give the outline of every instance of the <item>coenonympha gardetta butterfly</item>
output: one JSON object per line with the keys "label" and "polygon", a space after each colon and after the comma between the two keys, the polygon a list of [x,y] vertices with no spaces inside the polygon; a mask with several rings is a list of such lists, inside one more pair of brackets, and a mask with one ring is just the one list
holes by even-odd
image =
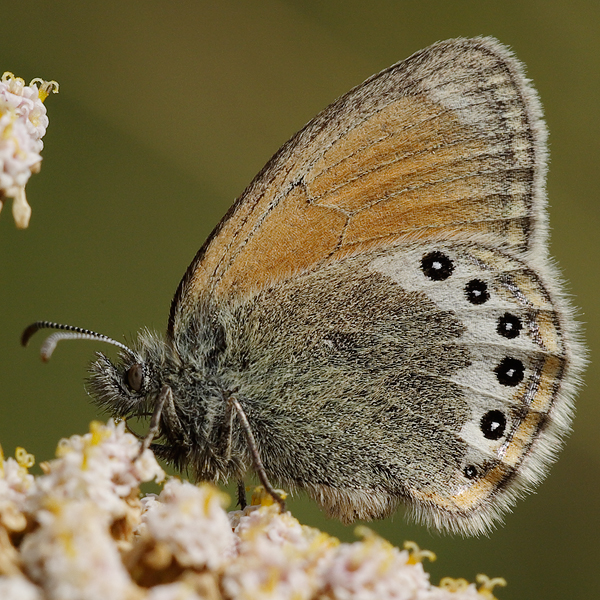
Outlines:
{"label": "coenonympha gardetta butterfly", "polygon": [[91,389],[96,402],[120,418],[152,414],[149,441],[157,455],[205,480],[236,479],[239,485],[251,467],[271,492],[271,483],[305,491],[331,515],[345,521],[386,517],[405,501],[419,519],[438,528],[470,534],[485,532],[520,495],[542,479],[570,425],[573,398],[585,356],[571,311],[548,253],[545,204],[546,132],[538,96],[511,52],[491,37],[440,42],[375,75],[330,105],[279,150],[236,202],[199,251],[181,281],[171,305],[166,337],[142,331],[134,349],[94,332],[47,322],[34,323],[23,333],[24,344],[40,328],[63,329],[49,337],[42,351],[47,359],[58,339],[83,337],[108,341],[122,348],[117,365],[101,354],[91,368]]}

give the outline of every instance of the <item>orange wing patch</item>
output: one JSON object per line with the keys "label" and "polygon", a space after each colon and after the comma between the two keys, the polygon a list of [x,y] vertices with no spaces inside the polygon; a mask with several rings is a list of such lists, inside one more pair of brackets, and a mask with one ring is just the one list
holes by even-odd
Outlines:
{"label": "orange wing patch", "polygon": [[468,237],[476,233],[491,236],[517,253],[527,250],[533,227],[540,229],[537,219],[543,200],[536,186],[542,176],[533,165],[543,165],[545,132],[537,99],[515,60],[506,51],[486,41],[453,40],[428,50],[428,60],[424,61],[419,53],[375,76],[335,102],[312,121],[278,152],[243,194],[196,257],[181,284],[172,306],[171,325],[183,304],[193,303],[203,293],[219,296],[244,295],[338,257],[408,240]]}
{"label": "orange wing patch", "polygon": [[237,247],[234,261],[224,273],[214,289],[219,291],[252,289],[261,288],[271,282],[283,279],[295,273],[309,268],[324,258],[331,255],[338,245],[347,220],[346,216],[340,211],[310,204],[305,188],[298,186],[292,189],[280,202],[274,205],[263,222],[249,235],[244,244]]}

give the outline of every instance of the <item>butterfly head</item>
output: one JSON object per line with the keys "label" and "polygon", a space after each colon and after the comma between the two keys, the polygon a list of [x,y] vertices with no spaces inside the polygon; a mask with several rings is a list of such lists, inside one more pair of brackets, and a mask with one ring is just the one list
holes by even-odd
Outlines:
{"label": "butterfly head", "polygon": [[[92,339],[106,342],[121,348],[116,362],[102,353],[97,353],[97,359],[91,364],[87,387],[95,403],[117,418],[126,419],[158,416],[155,438],[159,442],[151,445],[155,453],[179,468],[191,467],[199,478],[215,479],[225,475],[227,465],[207,458],[229,454],[229,448],[222,447],[223,437],[211,435],[221,427],[226,409],[226,392],[218,385],[215,375],[220,346],[210,327],[206,336],[196,330],[199,321],[195,320],[194,336],[206,343],[197,345],[194,353],[189,352],[186,335],[181,336],[179,344],[146,330],[141,331],[133,349],[102,334],[72,326],[43,321],[34,323],[25,330],[22,336],[22,344],[26,345],[33,334],[40,329],[56,329],[44,342],[41,349],[42,360],[48,361],[58,341],[65,339]],[[156,408],[160,403],[162,409],[157,413]]]}
{"label": "butterfly head", "polygon": [[97,332],[73,326],[46,321],[38,321],[26,328],[21,337],[22,346],[26,346],[33,335],[41,329],[55,330],[42,344],[40,352],[42,360],[46,363],[50,359],[58,342],[67,339],[86,339],[102,341],[120,348],[119,360],[115,363],[102,353],[98,353],[98,360],[91,365],[89,383],[90,391],[98,405],[108,410],[116,417],[123,418],[131,416],[141,416],[147,412],[161,385],[169,364],[175,362],[168,357],[174,358],[174,353],[167,352],[167,345],[156,336],[146,331],[139,335],[137,347],[133,349],[124,344]]}
{"label": "butterfly head", "polygon": [[161,389],[166,379],[170,379],[167,374],[177,368],[173,360],[173,353],[169,353],[164,343],[156,336],[144,331],[139,337],[136,349],[121,350],[118,360],[114,362],[102,353],[98,353],[98,359],[90,365],[90,376],[88,380],[88,389],[96,404],[107,410],[116,417],[122,418],[139,417],[151,414]]}

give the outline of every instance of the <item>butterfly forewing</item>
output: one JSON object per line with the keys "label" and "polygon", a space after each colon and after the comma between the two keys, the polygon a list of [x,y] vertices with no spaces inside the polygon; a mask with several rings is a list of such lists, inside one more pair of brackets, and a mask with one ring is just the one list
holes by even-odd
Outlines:
{"label": "butterfly forewing", "polygon": [[491,236],[520,253],[535,244],[543,194],[545,132],[537,96],[523,75],[522,68],[506,48],[489,38],[444,41],[381,72],[333,103],[283,146],[238,200],[190,265],[173,304],[169,329],[174,330],[182,302],[189,303],[206,291],[216,295],[246,294],[342,255],[358,254],[378,246],[400,243],[409,239],[439,239],[479,235]]}

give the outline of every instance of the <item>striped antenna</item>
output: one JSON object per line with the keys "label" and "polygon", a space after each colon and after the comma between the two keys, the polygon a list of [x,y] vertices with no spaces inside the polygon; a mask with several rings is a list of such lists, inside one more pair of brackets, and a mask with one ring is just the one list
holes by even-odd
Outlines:
{"label": "striped antenna", "polygon": [[33,335],[40,329],[53,329],[61,331],[48,336],[42,345],[40,351],[41,357],[44,362],[48,362],[58,342],[64,339],[83,339],[100,340],[115,345],[128,353],[136,359],[136,354],[129,348],[123,344],[105,335],[92,331],[74,326],[61,324],[47,321],[37,321],[28,326],[23,332],[21,338],[21,345],[26,346]]}

